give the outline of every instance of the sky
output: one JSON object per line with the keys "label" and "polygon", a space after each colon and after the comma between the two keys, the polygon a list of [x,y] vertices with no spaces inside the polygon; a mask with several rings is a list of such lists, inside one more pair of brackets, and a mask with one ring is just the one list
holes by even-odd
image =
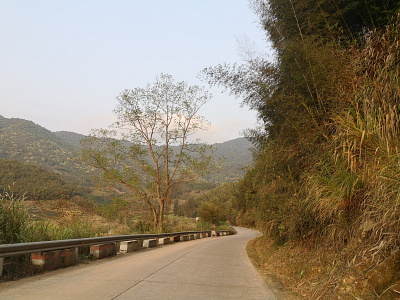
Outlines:
{"label": "sky", "polygon": [[268,43],[247,0],[61,0],[0,0],[0,115],[7,118],[21,118],[30,120],[52,131],[71,131],[87,135],[94,128],[106,128],[116,119],[113,110],[117,103],[116,98],[123,90],[143,87],[155,81],[156,76],[162,73],[171,74],[176,81],[185,81],[190,85],[205,86],[214,96],[199,113],[212,123],[209,130],[198,134],[202,141],[209,143],[222,142],[242,136],[244,129],[256,127],[256,113],[240,105],[240,99],[236,99],[227,92],[221,93],[222,89],[212,89],[198,78],[199,72],[204,68],[224,63],[244,63],[240,44],[251,44],[255,50],[265,56],[269,56]]}

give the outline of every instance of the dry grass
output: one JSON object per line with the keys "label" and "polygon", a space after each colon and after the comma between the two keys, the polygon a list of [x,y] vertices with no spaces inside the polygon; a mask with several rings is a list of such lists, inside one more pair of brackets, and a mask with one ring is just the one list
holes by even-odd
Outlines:
{"label": "dry grass", "polygon": [[[320,246],[311,248],[304,244],[288,244],[278,247],[271,241],[262,237],[251,241],[248,245],[248,255],[268,285],[275,293],[278,299],[328,299],[344,299],[348,300],[361,299],[365,300],[372,299],[398,299],[393,287],[399,286],[395,278],[398,272],[400,253],[395,254],[384,260],[379,260],[368,252],[363,258],[355,253],[365,246],[357,243],[338,251],[334,250],[325,246]],[[386,287],[381,287],[382,282]]]}
{"label": "dry grass", "polygon": [[[253,261],[259,266],[262,274],[268,274],[263,277],[274,276],[281,285],[280,294],[284,294],[289,299],[312,299],[315,289],[325,288],[326,292],[322,293],[322,296],[327,296],[332,290],[325,287],[326,283],[329,287],[329,281],[327,279],[335,266],[330,263],[334,258],[324,255],[324,251],[316,249],[310,249],[304,246],[286,244],[283,246],[277,247],[274,242],[261,237],[250,242],[248,246],[248,252]],[[320,298],[324,300],[329,298]]]}

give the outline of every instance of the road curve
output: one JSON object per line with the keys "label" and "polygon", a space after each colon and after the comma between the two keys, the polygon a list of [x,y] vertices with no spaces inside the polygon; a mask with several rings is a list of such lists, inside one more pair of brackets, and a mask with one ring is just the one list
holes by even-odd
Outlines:
{"label": "road curve", "polygon": [[251,230],[237,227],[238,235],[201,239],[188,242],[182,242],[118,256],[110,259],[101,260],[88,264],[82,264],[72,267],[51,272],[30,278],[0,284],[0,299],[14,300],[81,299],[103,299],[107,300],[142,299],[242,299],[275,299],[271,291],[266,285],[249,260],[245,249],[248,241],[256,237],[257,233]]}

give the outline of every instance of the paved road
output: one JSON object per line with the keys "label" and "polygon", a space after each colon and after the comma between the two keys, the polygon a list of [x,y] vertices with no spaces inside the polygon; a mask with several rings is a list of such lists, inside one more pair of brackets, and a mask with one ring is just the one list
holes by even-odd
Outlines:
{"label": "paved road", "polygon": [[251,230],[241,228],[237,228],[238,234],[233,236],[224,236],[216,238],[208,238],[172,244],[97,261],[89,264],[82,264],[72,267],[17,281],[0,284],[0,299],[42,300],[51,299],[115,299],[119,300],[130,299],[229,299],[276,299],[252,265],[248,257],[245,249],[247,242],[255,237],[257,233]]}

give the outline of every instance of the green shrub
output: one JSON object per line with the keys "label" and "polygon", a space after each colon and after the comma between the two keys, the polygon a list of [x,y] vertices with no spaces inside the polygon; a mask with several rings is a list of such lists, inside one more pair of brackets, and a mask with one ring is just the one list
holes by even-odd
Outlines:
{"label": "green shrub", "polygon": [[196,230],[200,231],[214,229],[214,225],[211,223],[203,220],[199,220],[196,224]]}
{"label": "green shrub", "polygon": [[207,223],[210,223],[216,225],[222,221],[226,221],[228,217],[225,208],[224,204],[220,203],[212,202],[202,202],[200,208],[199,206],[198,212],[200,219]]}

